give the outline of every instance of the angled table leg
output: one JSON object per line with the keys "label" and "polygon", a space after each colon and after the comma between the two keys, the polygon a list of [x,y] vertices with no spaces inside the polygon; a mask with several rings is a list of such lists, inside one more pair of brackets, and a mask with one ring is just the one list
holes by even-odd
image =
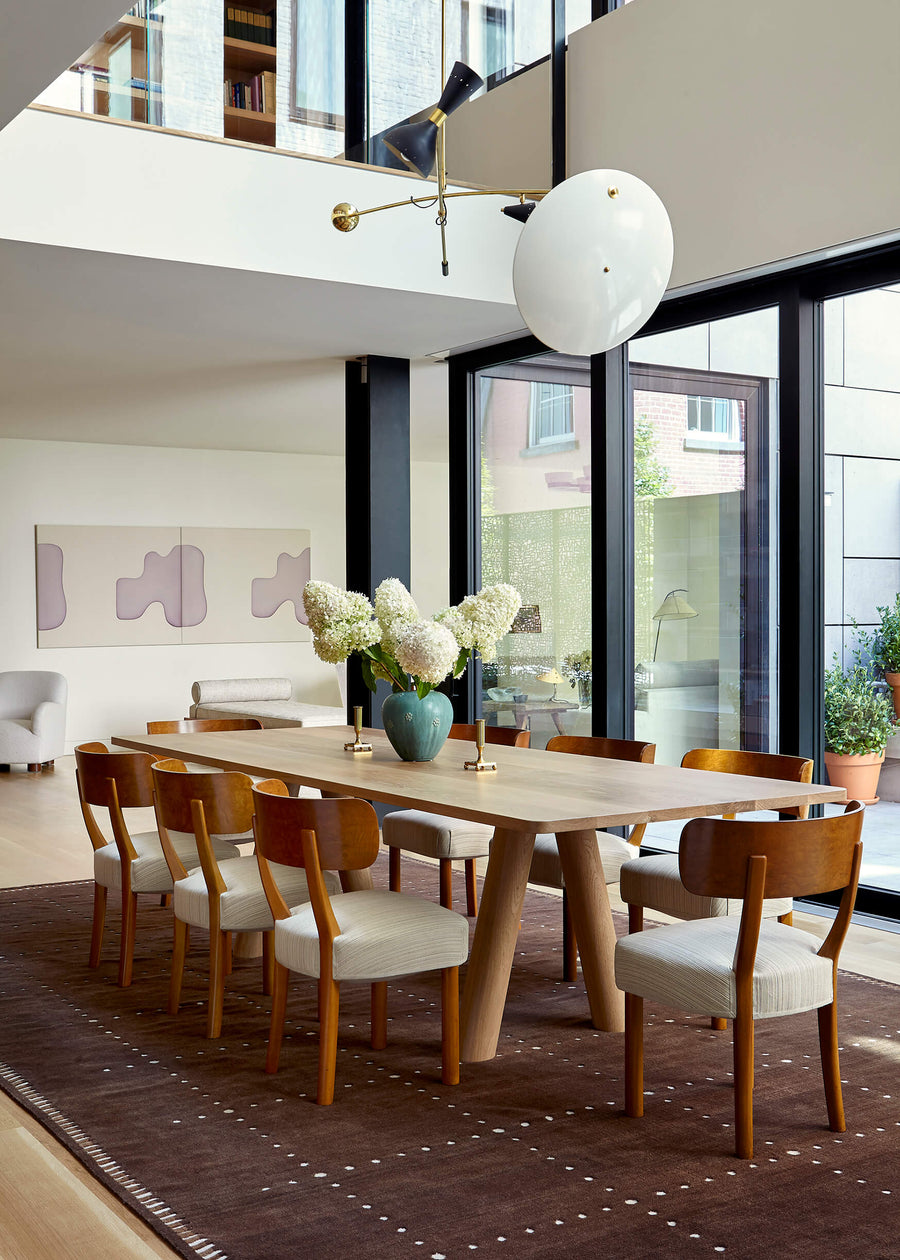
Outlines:
{"label": "angled table leg", "polygon": [[594,830],[557,832],[557,840],[568,903],[571,911],[593,1025],[605,1031],[618,1032],[624,1030],[624,995],[615,985],[614,964],[615,933],[608,894]]}
{"label": "angled table leg", "polygon": [[495,1055],[518,933],[524,897],[534,844],[534,833],[513,831],[497,828],[494,833],[462,998],[461,1015],[461,1060],[470,1062],[488,1060]]}

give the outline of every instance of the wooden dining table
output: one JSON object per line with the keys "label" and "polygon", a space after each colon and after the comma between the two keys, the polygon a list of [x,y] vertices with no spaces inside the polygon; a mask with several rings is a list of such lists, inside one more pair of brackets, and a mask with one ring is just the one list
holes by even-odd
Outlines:
{"label": "wooden dining table", "polygon": [[371,754],[344,751],[345,727],[272,729],[155,736],[114,736],[115,745],[317,788],[326,793],[351,796],[490,824],[495,829],[463,992],[461,1054],[463,1061],[482,1061],[495,1056],[536,833],[555,833],[577,941],[592,1022],[599,1029],[618,1032],[624,1027],[623,996],[615,984],[613,960],[615,933],[595,830],[651,822],[845,800],[844,790],[825,786],[491,745],[490,756],[497,766],[496,773],[467,772],[463,764],[475,751],[459,741],[449,741],[431,763],[401,762],[380,730],[367,730],[363,738],[373,746]]}

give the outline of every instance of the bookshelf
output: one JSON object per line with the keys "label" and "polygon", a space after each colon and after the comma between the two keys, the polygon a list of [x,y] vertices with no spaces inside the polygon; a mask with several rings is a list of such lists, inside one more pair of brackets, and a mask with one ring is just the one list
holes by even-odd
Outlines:
{"label": "bookshelf", "polygon": [[226,5],[223,44],[224,86],[223,91],[224,133],[227,138],[274,146],[276,133],[275,82],[277,51],[273,44],[238,37],[236,32],[255,34],[258,29],[261,40],[275,37],[275,8],[250,7]]}

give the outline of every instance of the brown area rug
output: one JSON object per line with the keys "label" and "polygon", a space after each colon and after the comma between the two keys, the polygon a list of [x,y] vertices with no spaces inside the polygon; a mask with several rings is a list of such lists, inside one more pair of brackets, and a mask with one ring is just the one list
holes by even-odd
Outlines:
{"label": "brown area rug", "polygon": [[[623,1117],[622,1038],[590,1028],[582,986],[560,982],[561,908],[558,898],[529,893],[497,1059],[464,1067],[460,1087],[440,1084],[438,984],[429,975],[389,986],[389,1048],[376,1054],[368,1046],[368,990],[347,985],[343,997],[336,1103],[329,1109],[315,1106],[316,1035],[314,985],[294,980],[280,1074],[263,1073],[268,1014],[256,964],[238,963],[228,985],[222,1039],[204,1039],[206,965],[202,939],[189,957],[181,1016],[165,1015],[171,913],[148,902],[140,912],[134,984],[126,991],[114,984],[118,934],[110,929],[100,970],[87,970],[92,885],[81,883],[0,892],[0,1083],[180,1254],[210,1260],[350,1260],[362,1256],[459,1260],[463,1257],[759,1257],[800,1247],[804,1256],[888,1258],[900,1254],[900,989],[842,974],[840,992],[846,1135],[827,1130],[814,1015],[763,1022],[757,1032],[756,1158],[744,1163],[733,1156],[730,1033],[713,1033],[702,1020],[651,1009],[646,1039],[646,1115],[638,1122]],[[405,860],[405,889],[436,895],[436,871]]]}

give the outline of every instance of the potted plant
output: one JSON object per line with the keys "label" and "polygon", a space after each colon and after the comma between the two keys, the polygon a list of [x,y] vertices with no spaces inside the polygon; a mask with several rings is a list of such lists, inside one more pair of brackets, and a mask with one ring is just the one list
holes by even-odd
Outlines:
{"label": "potted plant", "polygon": [[825,761],[831,785],[845,788],[849,799],[859,799],[868,805],[877,801],[877,786],[887,741],[892,733],[896,720],[890,700],[876,689],[876,680],[871,662],[864,663],[858,650],[853,666],[845,672],[836,653],[832,667],[825,674]]}
{"label": "potted plant", "polygon": [[900,717],[900,593],[897,593],[893,605],[876,608],[881,620],[874,637],[873,662],[882,673],[886,682],[891,688],[895,715]]}
{"label": "potted plant", "polygon": [[494,658],[497,641],[508,632],[521,603],[519,593],[507,583],[489,586],[429,620],[423,618],[407,588],[396,578],[388,578],[378,586],[373,604],[362,594],[350,592],[321,581],[309,581],[304,588],[304,603],[316,655],[325,662],[340,663],[355,653],[360,657],[363,680],[373,693],[379,678],[391,684],[392,692],[381,707],[385,733],[398,755],[406,761],[431,761],[448,737],[453,715],[448,697],[435,689],[448,677],[460,678],[475,650],[488,662]]}

